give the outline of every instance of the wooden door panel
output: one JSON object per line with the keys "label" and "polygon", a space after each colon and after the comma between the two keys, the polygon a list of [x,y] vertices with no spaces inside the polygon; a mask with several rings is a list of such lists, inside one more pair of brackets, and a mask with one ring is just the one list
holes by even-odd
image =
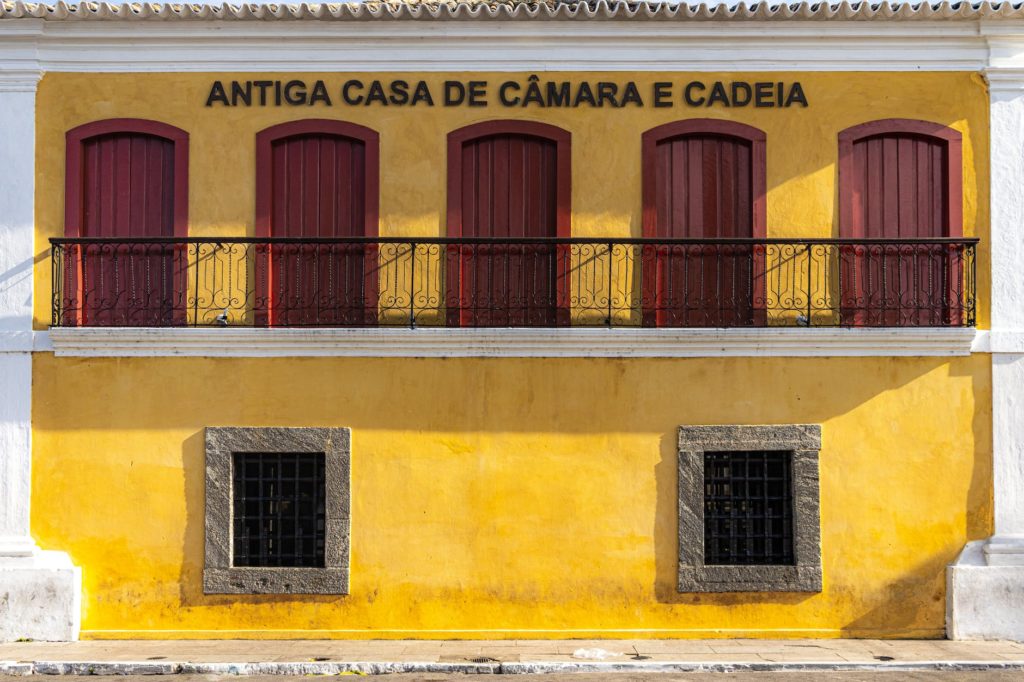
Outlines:
{"label": "wooden door panel", "polygon": [[[549,126],[517,122],[506,131],[501,124],[482,124],[454,132],[449,138],[449,236],[491,240],[495,243],[466,244],[450,248],[446,267],[448,324],[463,326],[548,326],[567,322],[567,294],[564,290],[567,247],[541,242],[564,235],[568,226],[568,158],[568,135]],[[510,244],[509,239],[535,239],[539,241]]]}
{"label": "wooden door panel", "polygon": [[269,128],[258,135],[258,201],[257,232],[265,236],[295,238],[302,242],[273,245],[266,253],[265,300],[270,315],[257,316],[257,323],[275,326],[360,326],[377,324],[378,247],[371,243],[342,243],[328,241],[334,238],[376,236],[377,154],[377,135],[365,128],[334,121],[302,121]]}
{"label": "wooden door panel", "polygon": [[556,324],[557,301],[554,275],[560,249],[556,245],[537,243],[519,244],[478,244],[466,245],[461,248],[461,323],[465,326],[551,326]]}
{"label": "wooden door panel", "polygon": [[[124,132],[99,135],[82,140],[80,148],[81,213],[78,228],[80,236],[109,238],[170,237],[175,236],[175,146],[172,140],[143,133]],[[93,326],[166,326],[176,323],[176,311],[182,311],[182,295],[176,286],[176,247],[170,244],[94,244],[81,247],[70,275],[68,290],[81,292],[81,323]]]}
{"label": "wooden door panel", "polygon": [[839,254],[841,323],[853,326],[936,326],[952,323],[961,303],[955,299],[962,283],[963,252],[947,244],[901,244],[898,240],[937,239],[960,236],[960,136],[948,128],[920,121],[891,120],[868,123],[845,131],[840,136],[840,237],[855,239],[884,240],[880,243],[841,247]]}
{"label": "wooden door panel", "polygon": [[[656,239],[726,239],[763,237],[764,139],[759,130],[719,121],[687,121],[656,128],[644,134],[644,236]],[[762,318],[754,304],[764,280],[757,276],[756,256],[763,258],[763,251],[748,244],[713,244],[663,245],[644,250],[643,319],[644,325],[711,327],[750,326]]]}

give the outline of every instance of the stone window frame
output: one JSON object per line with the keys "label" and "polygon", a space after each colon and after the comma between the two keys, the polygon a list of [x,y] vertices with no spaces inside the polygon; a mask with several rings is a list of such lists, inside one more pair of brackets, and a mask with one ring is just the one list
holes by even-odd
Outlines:
{"label": "stone window frame", "polygon": [[[324,594],[345,595],[349,593],[350,519],[350,480],[351,434],[348,428],[315,427],[305,428],[281,427],[206,427],[205,432],[206,485],[205,502],[205,562],[203,576],[203,589],[205,594]],[[322,453],[325,458],[325,565],[320,567],[233,567],[233,462],[235,453]]]}
{"label": "stone window frame", "polygon": [[[821,445],[821,426],[814,424],[766,425],[680,426],[678,433],[678,592],[822,592],[820,533],[819,460]],[[780,451],[792,453],[792,497],[793,501],[794,565],[704,565],[704,454],[709,451]]]}

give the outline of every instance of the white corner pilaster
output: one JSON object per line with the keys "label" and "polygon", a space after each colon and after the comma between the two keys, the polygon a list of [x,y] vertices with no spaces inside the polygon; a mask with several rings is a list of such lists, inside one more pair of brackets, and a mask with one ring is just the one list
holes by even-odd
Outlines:
{"label": "white corner pilaster", "polygon": [[[993,451],[994,535],[987,539],[969,543],[947,573],[947,635],[953,639],[1008,639],[1024,641],[1024,275],[1024,126],[1024,68],[1018,68],[1008,41],[1003,40],[993,52],[993,60],[1015,65],[1008,68],[993,68],[987,74],[990,86],[991,210],[991,255],[992,271],[991,323]],[[1017,42],[1016,54],[1024,55],[1024,40]]]}
{"label": "white corner pilaster", "polygon": [[39,640],[77,640],[80,624],[80,571],[65,552],[39,550],[30,533],[32,426],[31,416],[34,225],[35,98],[40,71],[33,61],[34,41],[21,30],[14,36],[3,36],[5,44],[0,51],[0,119],[8,133],[0,136],[0,256],[0,444],[0,641],[24,638]]}

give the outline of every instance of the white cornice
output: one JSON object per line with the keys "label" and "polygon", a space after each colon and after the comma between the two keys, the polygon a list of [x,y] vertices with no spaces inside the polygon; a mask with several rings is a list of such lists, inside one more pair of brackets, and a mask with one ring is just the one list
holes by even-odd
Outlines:
{"label": "white cornice", "polygon": [[741,71],[974,71],[1024,68],[1024,20],[932,20],[898,21],[810,20],[797,16],[789,20],[767,23],[755,21],[365,21],[269,20],[141,21],[9,19],[0,20],[0,72],[14,70],[76,72],[425,72],[678,71],[682,72]]}
{"label": "white cornice", "polygon": [[556,5],[497,4],[492,7],[454,3],[334,5],[248,5],[211,7],[195,5],[28,5],[0,2],[0,72],[13,70],[77,72],[412,72],[689,71],[974,71],[1024,68],[1024,6],[923,4],[815,3],[693,8],[660,4],[630,10],[628,4]]}
{"label": "white cornice", "polygon": [[[772,26],[770,32],[757,23],[715,24],[680,24],[592,22],[495,23],[491,22],[431,23],[216,22],[180,23],[132,22],[44,22],[35,57],[43,71],[80,72],[377,72],[400,71],[428,72],[595,71],[901,71],[934,70],[977,71],[987,66],[989,51],[975,24],[960,22],[871,23],[857,22],[794,22]],[[0,44],[0,64],[9,63],[9,43]],[[8,28],[19,24],[0,21],[0,39],[7,37]]]}
{"label": "white cornice", "polygon": [[41,71],[37,69],[26,69],[6,69],[0,72],[0,92],[35,92],[41,77]]}
{"label": "white cornice", "polygon": [[962,356],[970,354],[976,331],[970,328],[842,329],[634,329],[576,328],[550,329],[458,329],[422,328],[287,329],[219,328],[181,329],[121,328],[53,328],[48,335],[55,355],[84,357],[177,356],[200,357],[278,357],[321,356],[344,357],[570,357],[663,358],[718,357]]}
{"label": "white cornice", "polygon": [[919,2],[915,0],[873,2],[862,0],[823,2],[819,0],[722,2],[710,0],[680,2],[596,0],[361,0],[333,3],[213,3],[123,2],[43,3],[3,0],[0,4],[0,19],[34,18],[54,22],[104,21],[113,22],[302,21],[332,22],[478,22],[509,21],[589,23],[593,21],[697,23],[720,23],[814,21],[819,22],[852,21],[877,23],[933,21],[1015,21],[1024,17],[1020,3],[1003,0],[984,0],[977,2],[942,0]]}
{"label": "white cornice", "polygon": [[1024,96],[1024,65],[1014,67],[1007,67],[989,68],[984,71],[988,82],[990,92],[994,93],[1013,94],[1018,93]]}

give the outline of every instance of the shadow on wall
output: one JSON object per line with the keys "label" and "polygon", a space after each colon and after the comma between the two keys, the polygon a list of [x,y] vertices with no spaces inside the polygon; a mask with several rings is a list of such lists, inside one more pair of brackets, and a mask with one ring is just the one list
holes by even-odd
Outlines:
{"label": "shadow on wall", "polygon": [[[871,561],[911,566],[900,579],[881,585],[857,584],[853,589],[832,582],[829,569],[848,558],[862,554],[864,550],[852,537],[848,546],[835,543],[835,532],[822,557],[823,595],[852,612],[863,611],[842,628],[843,635],[855,637],[882,631],[899,631],[910,637],[941,628],[945,602],[945,566],[954,560],[963,545],[955,538],[961,534],[968,540],[987,536],[992,529],[990,404],[976,387],[972,397],[982,402],[973,406],[972,434],[974,446],[973,465],[964,504],[965,522],[940,552],[922,555],[920,546],[901,545],[896,527],[876,528],[876,535],[893,539],[889,545],[873,547]],[[660,438],[660,460],[653,469],[658,492],[653,534],[655,541],[655,597],[660,603],[690,605],[796,605],[819,597],[810,593],[730,593],[722,594],[678,593],[677,588],[678,550],[678,469],[677,434],[675,430]],[[857,382],[837,382],[834,397],[842,396],[842,404],[824,410],[803,382],[782,380],[772,386],[781,395],[791,395],[804,409],[791,411],[790,420],[803,423],[822,423],[862,406],[878,396],[875,390],[859,391]],[[858,491],[845,490],[842,500],[827,499],[828,492],[839,487],[840,482],[827,478],[843,475],[844,467],[835,457],[857,455],[856,443],[843,442],[843,454],[829,447],[829,428],[825,426],[821,456],[822,497],[821,516],[823,546],[829,525],[835,525],[844,511],[840,505],[858,497],[866,504],[884,504],[874,486]],[[905,385],[940,367],[943,361],[922,359],[917,367],[889,359],[889,391]],[[734,403],[735,423],[786,423],[776,417],[750,420],[749,416],[759,411],[741,401]],[[845,360],[837,359],[826,361],[837,371],[819,374],[812,383],[820,386],[845,373],[840,369]],[[888,467],[877,461],[877,449],[869,449],[870,467],[880,482],[888,476]],[[844,432],[845,441],[864,442],[879,425],[863,423],[860,434]],[[962,373],[951,372],[951,377],[970,376],[977,380],[986,367]],[[894,527],[899,523],[901,509],[892,509]],[[961,513],[961,508],[945,509],[953,519]],[[705,422],[681,417],[680,425]],[[894,416],[895,429],[900,429],[902,418]],[[927,528],[909,529],[911,533],[925,533]],[[892,453],[902,459],[913,453]]]}
{"label": "shadow on wall", "polygon": [[[637,361],[609,361],[614,367],[603,387],[615,402],[631,408],[602,415],[601,431],[659,431],[660,459],[653,468],[657,507],[652,512],[655,559],[654,596],[659,603],[677,605],[766,605],[795,606],[820,596],[804,593],[681,594],[676,591],[677,558],[677,481],[676,428],[682,424],[719,423],[826,423],[945,366],[945,359],[887,360],[884,381],[842,381],[855,371],[855,359],[787,361],[775,371],[764,371],[776,362],[762,359],[760,371],[736,370],[763,378],[778,400],[768,402],[744,385],[725,362],[713,362],[711,371],[688,372],[654,371],[641,382],[652,395],[670,396],[688,386],[700,385],[710,396],[728,396],[728,409],[692,403],[655,410],[638,391],[632,368]],[[854,591],[833,582],[828,569],[858,551],[859,538],[851,538],[851,546],[836,546],[834,527],[823,563],[825,596],[849,613],[858,613],[845,627],[853,637],[860,631],[936,627],[944,595],[943,569],[960,552],[959,535],[972,539],[989,535],[991,524],[988,402],[974,409],[974,462],[966,499],[966,527],[942,529],[950,534],[950,544],[926,556],[919,547],[891,543],[871,548],[871,561],[909,566],[900,579],[887,584],[858,584]],[[556,386],[569,386],[556,362],[530,361],[527,374],[495,380],[503,361],[474,361],[479,371],[471,390],[453,401],[465,410],[458,420],[447,418],[450,399],[443,377],[428,371],[427,381],[406,384],[406,393],[420,409],[401,411],[402,430],[430,432],[461,428],[495,432],[534,429],[568,434],[581,421],[579,412],[593,406],[581,395],[558,400]],[[204,595],[202,589],[205,477],[204,432],[200,429],[181,443],[187,519],[180,584],[182,606],[276,603],[337,603],[338,596]],[[302,424],[292,419],[256,419],[244,406],[217,411],[217,425],[346,425],[356,430],[393,428],[397,417],[382,398],[401,383],[401,372],[379,371],[383,390],[363,400],[332,401],[315,394],[304,397],[308,415]],[[829,429],[826,424],[822,454],[822,536],[830,526],[842,525],[840,503],[882,504],[870,481],[834,502],[826,497],[840,482],[828,479],[844,472],[836,457],[857,457],[848,426],[841,447],[829,449]],[[490,395],[507,381],[532,385],[516,406]],[[868,450],[871,463],[858,463],[862,478],[866,469],[881,480],[888,471],[873,448]],[[853,421],[866,441],[877,428],[900,430],[898,414],[891,425]],[[204,418],[186,409],[167,414],[169,420],[194,419],[193,427]],[[328,419],[318,406],[326,404],[347,406]],[[897,538],[896,528],[876,528],[877,536]],[[445,365],[447,361],[403,361],[416,366]],[[961,509],[948,509],[950,518],[963,514]],[[900,509],[892,509],[894,523],[899,524]],[[373,451],[363,451],[354,457],[374,457]],[[902,409],[916,409],[913,400]]]}

